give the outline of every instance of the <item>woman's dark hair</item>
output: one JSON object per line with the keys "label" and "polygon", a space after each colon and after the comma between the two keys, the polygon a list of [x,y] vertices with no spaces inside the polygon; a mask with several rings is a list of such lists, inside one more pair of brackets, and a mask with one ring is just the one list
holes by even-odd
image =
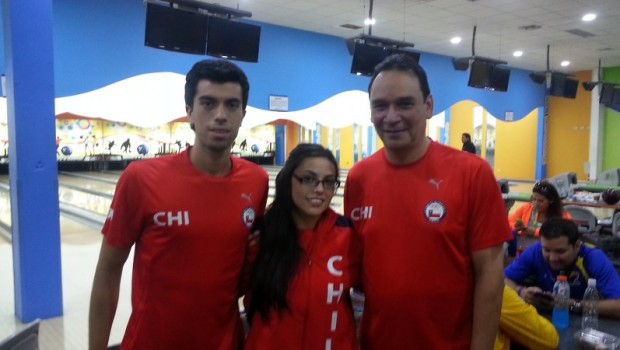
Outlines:
{"label": "woman's dark hair", "polygon": [[258,312],[265,321],[271,308],[280,311],[288,309],[287,298],[287,291],[291,280],[297,270],[302,254],[298,236],[298,229],[293,218],[292,180],[295,171],[303,161],[309,158],[324,158],[330,161],[334,166],[338,178],[338,165],[331,151],[318,144],[299,144],[291,152],[283,167],[276,177],[276,186],[274,200],[268,207],[263,221],[263,227],[257,227],[260,231],[259,249],[251,281],[251,289],[252,293],[248,313],[248,320],[252,320],[253,314]]}
{"label": "woman's dark hair", "polygon": [[554,217],[545,221],[542,225],[540,229],[540,236],[546,239],[553,239],[564,236],[568,238],[568,242],[571,244],[575,244],[580,237],[579,231],[577,225],[573,221],[569,219],[565,219],[561,217]]}
{"label": "woman's dark hair", "polygon": [[550,201],[549,208],[547,214],[547,218],[556,217],[563,217],[563,206],[562,201],[557,190],[550,182],[546,181],[542,181],[535,183],[532,192],[540,194]]}
{"label": "woman's dark hair", "polygon": [[187,106],[192,106],[196,93],[197,86],[200,80],[207,80],[216,83],[221,84],[230,82],[239,84],[242,91],[242,99],[243,111],[247,106],[250,86],[246,75],[240,68],[231,62],[226,60],[212,60],[202,60],[195,63],[186,76],[185,93],[184,99]]}

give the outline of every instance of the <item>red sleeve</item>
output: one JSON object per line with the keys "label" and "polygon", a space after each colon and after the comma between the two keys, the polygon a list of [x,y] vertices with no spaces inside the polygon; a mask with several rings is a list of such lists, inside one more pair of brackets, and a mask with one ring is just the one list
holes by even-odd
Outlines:
{"label": "red sleeve", "polygon": [[507,221],[505,205],[495,178],[488,164],[484,163],[480,163],[480,165],[473,169],[471,180],[470,193],[473,203],[471,211],[470,238],[470,246],[472,251],[477,251],[495,246],[512,239],[512,233]]}
{"label": "red sleeve", "polygon": [[120,248],[129,248],[137,241],[142,231],[142,204],[144,200],[141,195],[141,187],[138,178],[138,172],[134,164],[130,164],[123,172],[118,181],[113,199],[105,222],[102,231],[106,238],[106,242],[112,246]]}

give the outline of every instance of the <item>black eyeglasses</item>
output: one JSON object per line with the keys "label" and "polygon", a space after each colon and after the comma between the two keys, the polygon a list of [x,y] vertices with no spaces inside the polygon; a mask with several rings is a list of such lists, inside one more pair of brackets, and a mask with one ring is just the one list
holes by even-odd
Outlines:
{"label": "black eyeglasses", "polygon": [[299,181],[301,185],[310,189],[314,189],[320,184],[322,184],[323,188],[327,190],[334,191],[340,186],[340,181],[335,179],[330,178],[326,178],[322,180],[320,180],[313,176],[306,175],[302,176],[298,176],[293,173],[293,177]]}

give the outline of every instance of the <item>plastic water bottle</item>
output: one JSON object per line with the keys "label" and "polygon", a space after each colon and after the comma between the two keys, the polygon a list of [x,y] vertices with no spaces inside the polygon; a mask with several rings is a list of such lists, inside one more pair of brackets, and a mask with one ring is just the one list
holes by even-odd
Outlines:
{"label": "plastic water bottle", "polygon": [[554,306],[552,314],[552,322],[556,329],[560,330],[563,329],[567,329],[569,325],[569,315],[568,302],[570,298],[570,287],[567,282],[567,277],[564,275],[558,275],[553,289],[554,301]]}
{"label": "plastic water bottle", "polygon": [[593,329],[598,329],[598,306],[599,296],[598,292],[596,288],[596,279],[590,278],[588,281],[588,286],[584,293],[582,301],[582,329],[586,329],[590,328]]}

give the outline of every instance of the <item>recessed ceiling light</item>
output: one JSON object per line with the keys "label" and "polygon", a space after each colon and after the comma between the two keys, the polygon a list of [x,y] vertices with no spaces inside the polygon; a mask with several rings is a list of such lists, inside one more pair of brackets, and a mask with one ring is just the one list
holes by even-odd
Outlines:
{"label": "recessed ceiling light", "polygon": [[596,19],[597,15],[593,13],[588,13],[582,17],[582,21],[587,21],[585,22],[592,21],[595,19]]}
{"label": "recessed ceiling light", "polygon": [[570,61],[566,60],[565,60],[560,63],[562,67],[566,67],[570,65]]}
{"label": "recessed ceiling light", "polygon": [[376,24],[376,20],[373,18],[367,18],[364,20],[364,24],[368,26],[368,25],[372,25]]}
{"label": "recessed ceiling light", "polygon": [[462,38],[457,36],[458,37],[454,37],[450,39],[450,42],[453,44],[457,44],[461,42],[462,40]]}
{"label": "recessed ceiling light", "polygon": [[519,50],[517,50],[513,52],[513,56],[516,57],[521,57],[523,55],[523,51]]}

